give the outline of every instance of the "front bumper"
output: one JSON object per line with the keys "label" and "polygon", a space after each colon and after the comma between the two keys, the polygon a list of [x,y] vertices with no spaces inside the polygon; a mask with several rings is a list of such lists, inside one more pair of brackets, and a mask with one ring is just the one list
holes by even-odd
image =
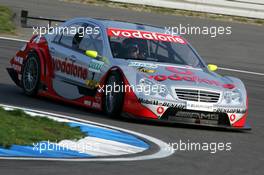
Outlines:
{"label": "front bumper", "polygon": [[130,113],[122,113],[122,116],[132,119],[141,120],[148,122],[152,122],[157,123],[160,125],[160,123],[169,124],[175,124],[176,126],[183,127],[193,127],[201,129],[210,129],[221,130],[238,131],[247,131],[252,130],[252,129],[248,123],[245,123],[245,125],[241,127],[236,127],[229,125],[220,125],[222,124],[217,125],[207,124],[195,123],[185,122],[166,120],[162,120],[150,118],[148,117],[136,116]]}
{"label": "front bumper", "polygon": [[[187,105],[183,103],[175,103],[173,104],[168,102],[151,100],[143,100],[135,98],[131,99],[129,107],[134,109],[132,110],[124,110],[125,116],[140,118],[147,118],[153,120],[164,122],[175,123],[187,125],[206,126],[229,129],[240,130],[247,130],[251,129],[249,125],[246,124],[246,120],[248,113],[247,108],[233,109],[230,107],[224,109],[219,107],[220,108],[216,107],[213,111],[199,110],[192,110],[188,109]],[[139,107],[141,107],[139,112],[135,112]]]}

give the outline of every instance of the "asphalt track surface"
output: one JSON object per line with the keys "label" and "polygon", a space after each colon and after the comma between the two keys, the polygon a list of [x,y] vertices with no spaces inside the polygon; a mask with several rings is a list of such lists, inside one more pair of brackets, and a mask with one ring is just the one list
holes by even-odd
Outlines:
{"label": "asphalt track surface", "polygon": [[[147,122],[140,122],[132,120],[123,119],[119,120],[106,117],[99,113],[84,109],[67,105],[42,98],[30,98],[24,95],[20,89],[16,87],[9,77],[5,69],[9,64],[9,60],[23,44],[21,42],[2,40],[0,38],[0,103],[20,106],[69,115],[88,120],[120,127],[143,133],[160,139],[168,143],[178,143],[180,140],[200,143],[207,142],[232,142],[232,151],[220,151],[213,154],[207,151],[178,151],[173,155],[163,159],[133,162],[93,162],[85,163],[71,162],[26,161],[0,160],[0,174],[6,175],[13,174],[55,174],[59,175],[86,174],[124,174],[128,175],[141,174],[149,174],[153,175],[158,174],[223,174],[263,174],[264,170],[263,163],[264,165],[264,115],[263,101],[264,95],[264,76],[226,71],[218,71],[224,75],[230,75],[238,77],[244,82],[248,91],[249,103],[249,114],[248,123],[252,126],[253,130],[249,132],[235,132],[207,129],[208,128],[186,127],[175,125],[154,124]],[[256,72],[264,73],[264,61],[263,57],[264,53],[264,27],[251,25],[215,21],[195,18],[136,12],[124,10],[80,5],[78,4],[66,4],[55,1],[46,0],[45,2],[30,0],[21,1],[17,0],[0,0],[0,4],[5,4],[10,6],[15,10],[28,9],[31,14],[38,15],[61,18],[68,18],[76,16],[105,17],[112,17],[118,19],[149,23],[158,25],[175,26],[181,23],[184,25],[189,24],[201,26],[232,26],[232,35],[213,38],[201,36],[186,36],[189,40],[198,51],[203,58],[209,63],[215,63],[222,67],[238,69]]]}

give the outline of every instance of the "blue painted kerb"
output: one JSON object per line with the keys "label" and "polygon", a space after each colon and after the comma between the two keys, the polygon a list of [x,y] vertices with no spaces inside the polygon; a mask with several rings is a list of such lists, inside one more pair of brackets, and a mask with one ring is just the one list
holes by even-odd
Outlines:
{"label": "blue painted kerb", "polygon": [[[55,145],[45,141],[37,143],[35,146],[31,146],[13,145],[8,149],[6,148],[0,147],[0,156],[3,157],[30,157],[51,158],[84,158],[95,157],[97,156],[78,152],[73,150],[67,150],[62,147]],[[130,134],[115,130],[100,127],[94,126],[90,124],[82,124],[73,122],[69,122],[68,125],[72,127],[80,127],[81,131],[87,135],[87,136],[99,138],[118,142],[123,143],[144,149],[148,149],[149,148],[149,144],[148,144],[142,140]],[[40,152],[40,145],[43,149],[43,147],[48,148],[43,151]],[[56,146],[57,146],[56,149],[51,149],[55,147]]]}

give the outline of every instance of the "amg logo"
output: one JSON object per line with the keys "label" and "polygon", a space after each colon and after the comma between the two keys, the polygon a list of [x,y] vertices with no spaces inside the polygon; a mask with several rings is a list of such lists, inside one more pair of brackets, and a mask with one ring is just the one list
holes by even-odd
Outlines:
{"label": "amg logo", "polygon": [[183,111],[179,111],[176,113],[176,117],[189,118],[199,119],[210,120],[218,120],[219,116],[219,114],[210,113],[206,113],[192,112]]}

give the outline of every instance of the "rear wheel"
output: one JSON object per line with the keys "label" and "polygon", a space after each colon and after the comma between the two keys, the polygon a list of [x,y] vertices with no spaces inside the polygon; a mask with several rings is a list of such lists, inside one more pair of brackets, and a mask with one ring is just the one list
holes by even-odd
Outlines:
{"label": "rear wheel", "polygon": [[119,117],[122,111],[124,98],[123,85],[123,81],[121,77],[117,72],[112,72],[114,73],[111,73],[106,82],[105,87],[104,104],[104,111],[105,111],[107,115],[114,117]]}
{"label": "rear wheel", "polygon": [[40,64],[38,56],[34,53],[30,53],[28,57],[28,58],[24,64],[22,72],[22,87],[25,93],[26,94],[30,96],[35,96],[38,92],[39,88],[40,76]]}

